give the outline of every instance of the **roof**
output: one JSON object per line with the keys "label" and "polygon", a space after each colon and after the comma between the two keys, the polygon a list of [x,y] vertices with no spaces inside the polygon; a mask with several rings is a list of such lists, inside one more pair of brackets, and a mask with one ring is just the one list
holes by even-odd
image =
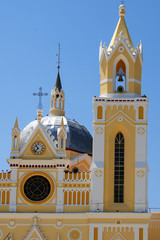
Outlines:
{"label": "roof", "polygon": [[62,88],[62,86],[59,72],[58,70],[57,78],[56,79],[55,88],[59,90],[59,93]]}
{"label": "roof", "polygon": [[114,45],[116,38],[119,38],[120,33],[123,32],[124,38],[127,38],[128,39],[128,43],[134,48],[134,46],[131,39],[126,23],[124,15],[125,15],[125,10],[124,5],[119,6],[122,8],[124,8],[123,11],[124,9],[124,14],[120,14],[120,17],[114,33],[110,43],[109,46],[109,48]]}
{"label": "roof", "polygon": [[[82,125],[76,121],[74,120],[69,119],[63,116],[47,116],[43,118],[41,122],[44,127],[49,131],[51,132],[51,136],[54,136],[56,141],[57,139],[57,130],[61,125],[61,121],[63,117],[64,127],[65,129],[67,134],[66,145],[66,150],[70,150],[79,152],[80,153],[86,153],[90,155],[92,155],[92,137],[88,130]],[[31,135],[36,127],[38,123],[37,119],[26,126],[21,133],[21,146],[25,144],[25,143]]]}

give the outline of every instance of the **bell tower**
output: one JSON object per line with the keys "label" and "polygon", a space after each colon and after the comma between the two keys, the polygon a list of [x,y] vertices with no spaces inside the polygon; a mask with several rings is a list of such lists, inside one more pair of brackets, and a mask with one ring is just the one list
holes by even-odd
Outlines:
{"label": "bell tower", "polygon": [[141,79],[143,56],[142,47],[142,43],[138,44],[136,48],[134,48],[125,20],[125,7],[123,3],[119,7],[119,20],[117,26],[110,43],[108,47],[104,44],[100,44],[99,54],[100,72],[100,96],[111,96],[120,94],[122,95],[135,97],[141,95]]}
{"label": "bell tower", "polygon": [[[100,97],[93,97],[93,161],[97,167],[93,171],[93,211],[97,210],[108,212],[148,212],[148,174],[147,151],[147,124],[148,99],[145,95],[141,96],[141,79],[143,56],[142,45],[141,41],[135,49],[133,44],[125,21],[125,16],[126,10],[124,4],[119,5],[119,20],[111,41],[108,47],[104,44],[100,43],[99,53],[100,75]],[[103,191],[100,190],[99,185],[103,186]]]}

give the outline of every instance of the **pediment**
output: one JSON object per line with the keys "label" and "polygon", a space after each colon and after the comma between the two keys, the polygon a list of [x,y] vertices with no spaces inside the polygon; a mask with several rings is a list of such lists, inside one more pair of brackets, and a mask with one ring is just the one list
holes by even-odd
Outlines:
{"label": "pediment", "polygon": [[23,239],[26,240],[44,240],[47,238],[44,238],[44,237],[38,226],[32,226],[32,227],[25,238]]}
{"label": "pediment", "polygon": [[128,116],[128,115],[123,112],[124,111],[119,110],[118,112],[113,115],[113,116],[108,119],[106,123],[107,125],[111,123],[116,120],[118,120],[119,124],[120,123],[125,120],[131,124],[134,124],[134,120]]}
{"label": "pediment", "polygon": [[24,236],[24,240],[46,240],[46,239],[43,234],[43,232],[41,232],[39,225],[38,226],[37,221],[39,221],[39,218],[35,217],[33,217],[33,220],[34,222],[27,234],[25,238]]}
{"label": "pediment", "polygon": [[[37,126],[27,141],[23,146],[20,151],[20,157],[23,159],[31,159],[29,158],[38,159],[51,159],[56,158],[57,152],[57,145],[56,147],[57,141],[55,141],[53,137],[50,137],[48,133],[43,128],[42,124],[38,124]],[[33,144],[37,143],[38,142],[42,143],[44,147],[44,151],[40,154],[35,154],[32,148]]]}

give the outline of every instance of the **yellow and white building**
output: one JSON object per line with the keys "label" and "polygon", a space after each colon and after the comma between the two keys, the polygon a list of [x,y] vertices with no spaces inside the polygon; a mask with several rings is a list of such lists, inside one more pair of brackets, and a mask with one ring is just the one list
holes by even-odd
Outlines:
{"label": "yellow and white building", "polygon": [[160,240],[160,213],[154,213],[148,212],[148,175],[149,169],[147,161],[147,126],[148,98],[141,94],[141,78],[143,58],[142,42],[134,47],[125,22],[125,7],[122,3],[119,8],[119,21],[109,46],[101,43],[99,51],[100,77],[100,97],[93,97],[93,145],[91,136],[86,128],[74,120],[65,117],[65,94],[61,82],[59,70],[57,76],[56,83],[51,93],[51,101],[50,116],[43,117],[42,109],[37,110],[37,120],[30,123],[22,130],[20,130],[17,118],[12,133],[12,144],[10,157],[7,161],[10,167],[9,172],[0,172],[0,239],[27,240],[134,240]]}

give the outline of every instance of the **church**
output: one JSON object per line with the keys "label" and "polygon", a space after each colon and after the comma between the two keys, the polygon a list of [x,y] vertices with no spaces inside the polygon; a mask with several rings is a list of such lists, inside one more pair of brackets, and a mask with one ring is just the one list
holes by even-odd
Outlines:
{"label": "church", "polygon": [[[63,79],[61,79],[59,65],[56,81],[51,93],[51,102],[48,116],[43,117],[41,103],[37,112],[37,119],[30,122],[22,131],[16,118],[12,133],[12,143],[10,157],[7,161],[9,165],[9,171],[0,173],[0,239],[5,240],[106,240],[160,240],[160,212],[148,212],[148,180],[149,168],[147,160],[147,116],[149,99],[141,93],[143,54],[142,41],[134,48],[125,20],[126,6],[122,3],[119,7],[119,20],[110,43],[108,47],[101,42],[99,49],[100,83],[100,96],[92,98],[93,108],[93,138],[84,125],[65,117],[65,89],[63,89]],[[38,93],[33,95],[43,96],[42,87]]]}

